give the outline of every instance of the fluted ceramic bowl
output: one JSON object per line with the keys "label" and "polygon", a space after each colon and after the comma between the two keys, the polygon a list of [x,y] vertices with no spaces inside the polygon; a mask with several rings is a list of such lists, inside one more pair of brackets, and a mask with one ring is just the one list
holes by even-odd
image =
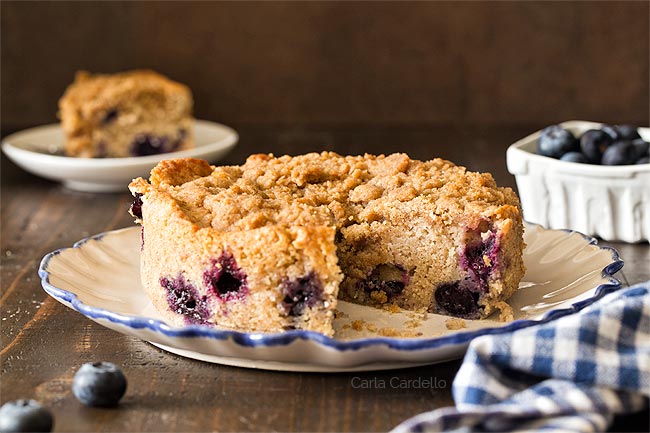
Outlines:
{"label": "fluted ceramic bowl", "polygon": [[[650,164],[643,164],[620,166],[605,166],[567,162],[536,154],[537,141],[542,131],[538,131],[511,145],[507,152],[507,164],[509,172],[515,176],[525,220],[553,229],[570,229],[611,241],[640,242],[650,240]],[[559,125],[578,136],[590,129],[597,129],[603,124],[584,121],[567,121]],[[638,128],[639,133],[646,141],[650,141],[650,128]]]}

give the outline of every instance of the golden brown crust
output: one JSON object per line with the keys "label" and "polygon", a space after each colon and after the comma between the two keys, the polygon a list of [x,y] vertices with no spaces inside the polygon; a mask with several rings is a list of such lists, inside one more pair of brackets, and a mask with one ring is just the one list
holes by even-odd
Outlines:
{"label": "golden brown crust", "polygon": [[[206,165],[193,160],[165,161],[152,172],[152,184],[171,193],[180,204],[187,209],[187,215],[197,224],[210,226],[221,231],[242,230],[277,224],[346,225],[351,221],[359,223],[377,221],[395,216],[401,203],[411,203],[414,211],[423,215],[433,212],[439,217],[455,221],[466,218],[469,213],[477,217],[484,213],[492,213],[495,217],[507,219],[518,213],[519,201],[510,188],[497,188],[491,175],[471,172],[448,161],[437,159],[425,162],[411,160],[405,154],[351,156],[345,157],[329,152],[292,157],[286,156],[275,158],[271,155],[252,155],[242,167],[215,167],[210,174]],[[193,203],[202,203],[201,208],[194,208]]]}
{"label": "golden brown crust", "polygon": [[157,164],[151,172],[150,179],[152,185],[157,186],[165,185],[170,186],[178,186],[196,179],[207,176],[212,172],[213,168],[207,161],[193,158],[187,158],[183,159],[164,160]]}

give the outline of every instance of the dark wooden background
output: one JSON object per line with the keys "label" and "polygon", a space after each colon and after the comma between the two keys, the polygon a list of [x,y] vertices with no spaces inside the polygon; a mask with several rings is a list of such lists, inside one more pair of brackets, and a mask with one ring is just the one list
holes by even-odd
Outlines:
{"label": "dark wooden background", "polygon": [[56,121],[56,102],[78,68],[102,73],[137,68],[152,68],[190,85],[195,95],[197,117],[239,126],[248,125],[409,126],[452,124],[542,125],[570,119],[647,124],[649,116],[649,3],[645,1],[549,2],[60,2],[2,2],[2,131]]}

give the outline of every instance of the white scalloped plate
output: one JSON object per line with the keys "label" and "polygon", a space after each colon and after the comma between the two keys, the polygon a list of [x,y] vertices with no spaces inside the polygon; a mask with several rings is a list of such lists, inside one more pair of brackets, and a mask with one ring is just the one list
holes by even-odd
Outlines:
{"label": "white scalloped plate", "polygon": [[147,156],[118,158],[80,158],[61,156],[65,137],[59,124],[44,125],[28,129],[9,135],[3,139],[2,149],[11,160],[30,173],[52,180],[61,181],[65,187],[73,190],[89,192],[105,192],[126,191],[126,185],[136,177],[147,177],[151,169],[161,160],[167,159],[191,157],[205,159],[212,163],[217,161],[224,156],[234,147],[238,140],[238,133],[228,126],[203,120],[195,120],[193,124],[196,147],[187,150]]}
{"label": "white scalloped plate", "polygon": [[[173,327],[165,324],[142,290],[139,278],[140,227],[133,227],[112,231],[84,239],[72,247],[54,251],[43,258],[39,270],[44,290],[60,302],[102,325],[121,333],[137,337],[176,354],[205,361],[244,367],[294,371],[320,371],[325,372],[392,369],[442,362],[462,356],[470,340],[480,335],[507,331],[530,326],[572,313],[621,286],[613,276],[623,265],[615,250],[597,245],[595,240],[576,232],[544,229],[537,225],[527,224],[525,234],[526,248],[524,255],[527,271],[518,291],[510,300],[516,320],[509,323],[500,322],[497,317],[465,322],[466,327],[459,330],[447,329],[445,316],[429,314],[424,318],[416,318],[414,313],[404,311],[395,313],[344,302],[339,302],[339,310],[345,314],[334,322],[336,337],[330,338],[318,333],[299,330],[276,334],[250,333],[201,326]],[[386,337],[387,330],[402,330],[418,337]],[[354,319],[364,324],[359,332],[350,324]]]}

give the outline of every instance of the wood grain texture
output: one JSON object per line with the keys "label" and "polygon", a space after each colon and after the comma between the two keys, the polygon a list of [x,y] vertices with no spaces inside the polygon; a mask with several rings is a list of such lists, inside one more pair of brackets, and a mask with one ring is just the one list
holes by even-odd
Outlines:
{"label": "wood grain texture", "polygon": [[647,124],[649,120],[650,3],[642,1],[554,2],[185,2],[6,2],[2,2],[2,121],[5,127],[18,128],[55,121],[56,102],[79,68],[103,73],[143,67],[155,69],[187,84],[194,90],[197,117],[229,123],[264,124],[414,125],[469,124],[523,125],[534,122],[548,124],[570,119]]}
{"label": "wood grain texture", "polygon": [[[55,249],[69,246],[83,237],[104,231],[132,225],[131,217],[125,212],[131,200],[127,192],[115,194],[90,194],[67,191],[60,186],[26,174],[2,156],[1,217],[2,262],[0,304],[1,368],[0,403],[23,397],[37,398],[53,410],[56,418],[55,431],[113,431],[117,432],[208,431],[386,431],[408,417],[421,412],[453,404],[450,385],[460,365],[459,361],[405,370],[367,373],[301,374],[248,370],[193,361],[164,352],[144,342],[117,333],[100,326],[49,298],[41,288],[36,273],[41,256]],[[504,155],[507,145],[536,128],[531,126],[523,128],[354,128],[239,128],[242,141],[222,163],[239,165],[250,153],[269,152],[294,154],[326,149],[347,153],[408,151],[415,159],[442,156],[477,170],[492,172],[500,184],[514,186],[514,179],[506,172]],[[100,360],[112,361],[122,366],[129,380],[129,390],[118,409],[96,409],[84,407],[73,398],[70,387],[73,375],[81,364]],[[619,249],[626,265],[619,277],[631,284],[650,279],[648,244],[607,243]],[[359,388],[352,385],[362,380],[389,383],[393,377],[400,379],[434,379],[447,385],[437,389],[423,388]],[[648,431],[648,411],[618,419],[611,431]]]}

